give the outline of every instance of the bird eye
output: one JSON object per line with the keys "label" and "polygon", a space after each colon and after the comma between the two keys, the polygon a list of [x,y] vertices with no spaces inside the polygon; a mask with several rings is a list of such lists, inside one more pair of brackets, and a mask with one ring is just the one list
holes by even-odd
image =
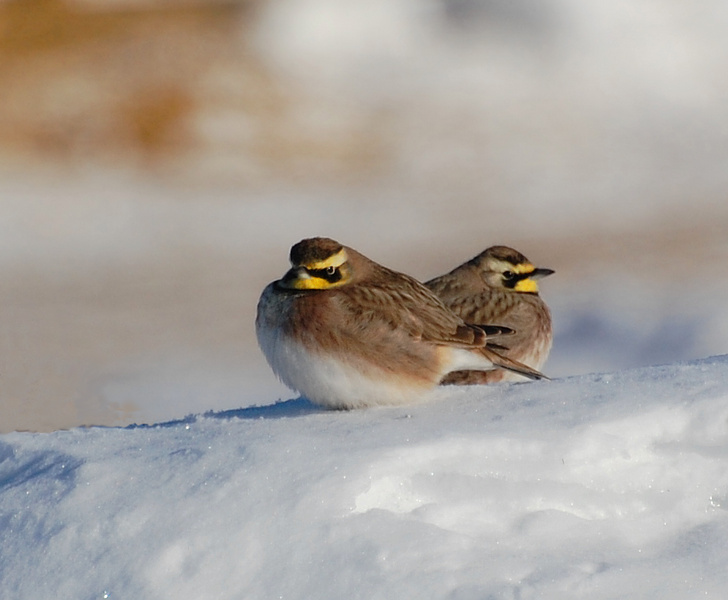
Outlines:
{"label": "bird eye", "polygon": [[508,270],[503,272],[503,278],[506,280],[512,280],[515,276],[515,275],[512,271]]}
{"label": "bird eye", "polygon": [[334,274],[336,271],[336,267],[332,266],[330,266],[326,268],[326,274],[329,275],[334,275]]}

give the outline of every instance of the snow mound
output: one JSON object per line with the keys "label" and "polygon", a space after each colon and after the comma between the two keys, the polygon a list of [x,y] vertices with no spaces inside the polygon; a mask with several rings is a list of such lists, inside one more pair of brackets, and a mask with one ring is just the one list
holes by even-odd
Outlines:
{"label": "snow mound", "polygon": [[301,399],[190,418],[149,427],[77,429],[46,434],[13,433],[0,436],[0,598],[141,598],[148,599],[333,598],[570,599],[633,598],[676,599],[725,596],[728,571],[728,355],[693,362],[545,382],[448,389],[442,401],[401,408],[325,413]]}

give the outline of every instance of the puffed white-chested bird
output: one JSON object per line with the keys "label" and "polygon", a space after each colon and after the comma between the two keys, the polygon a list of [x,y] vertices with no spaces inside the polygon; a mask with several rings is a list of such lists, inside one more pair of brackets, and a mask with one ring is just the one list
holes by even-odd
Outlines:
{"label": "puffed white-chested bird", "polygon": [[464,370],[509,370],[533,379],[545,378],[538,371],[500,354],[487,345],[494,338],[485,332],[489,329],[468,325],[422,284],[415,279],[377,264],[355,250],[328,238],[318,237],[303,240],[290,248],[291,269],[281,278],[265,287],[258,304],[256,330],[259,344],[275,374],[287,385],[311,401],[329,408],[354,408],[381,405],[396,405],[422,400],[450,372]]}

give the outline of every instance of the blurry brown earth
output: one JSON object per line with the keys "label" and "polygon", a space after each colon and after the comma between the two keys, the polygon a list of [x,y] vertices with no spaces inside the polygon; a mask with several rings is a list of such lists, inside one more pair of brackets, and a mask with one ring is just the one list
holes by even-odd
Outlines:
{"label": "blurry brown earth", "polygon": [[223,170],[243,181],[254,182],[284,173],[295,179],[296,171],[315,162],[331,173],[375,160],[378,138],[370,124],[350,124],[328,129],[300,120],[296,95],[275,79],[247,42],[260,0],[215,0],[192,2],[45,0],[6,0],[0,6],[0,155],[10,166],[43,160],[72,166],[82,160],[106,167],[139,168],[175,175],[191,161],[228,163]]}

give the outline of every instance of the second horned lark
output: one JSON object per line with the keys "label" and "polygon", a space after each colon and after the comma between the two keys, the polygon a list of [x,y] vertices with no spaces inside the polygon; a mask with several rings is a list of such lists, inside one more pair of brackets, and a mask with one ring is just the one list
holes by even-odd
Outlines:
{"label": "second horned lark", "polygon": [[331,408],[350,408],[408,403],[422,399],[451,371],[508,369],[535,380],[544,377],[538,371],[499,354],[487,346],[490,338],[483,329],[467,325],[422,284],[410,277],[377,264],[355,250],[328,238],[317,237],[303,240],[292,247],[290,253],[291,268],[282,278],[266,286],[258,303],[256,330],[259,344],[274,372],[284,383],[315,403]]}
{"label": "second horned lark", "polygon": [[[535,369],[541,369],[549,354],[552,343],[552,325],[550,311],[539,295],[537,279],[554,273],[551,269],[537,268],[520,252],[505,246],[492,246],[447,274],[426,282],[426,286],[438,296],[447,306],[467,323],[476,324],[498,324],[514,330],[514,334],[499,339],[498,344],[504,347],[503,354]],[[511,371],[496,370],[488,372],[464,371],[451,373],[444,378],[443,384],[473,384],[517,380],[519,375]]]}

